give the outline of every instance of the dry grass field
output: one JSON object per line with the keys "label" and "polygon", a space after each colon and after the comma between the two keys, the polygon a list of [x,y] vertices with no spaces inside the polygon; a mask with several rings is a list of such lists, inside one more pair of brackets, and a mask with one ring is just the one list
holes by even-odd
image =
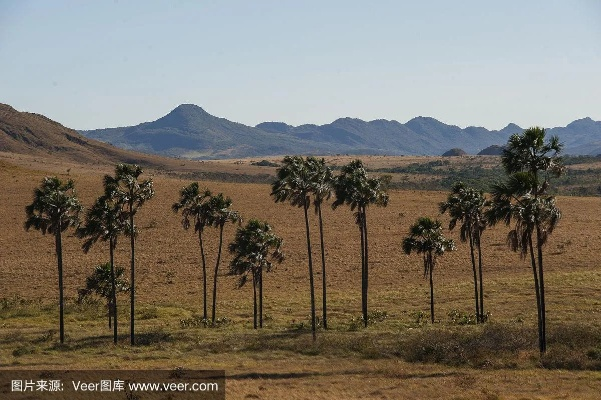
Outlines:
{"label": "dry grass field", "polygon": [[[508,228],[499,226],[484,232],[485,309],[491,314],[486,326],[461,325],[449,316],[473,313],[473,290],[467,245],[458,243],[458,251],[441,257],[435,273],[436,325],[426,324],[430,294],[419,257],[403,255],[400,245],[414,219],[423,215],[441,218],[446,227],[448,216],[438,216],[438,203],[446,197],[445,192],[392,191],[388,208],[368,208],[370,243],[369,311],[380,311],[367,329],[356,323],[361,314],[360,286],[359,233],[349,208],[324,209],[328,272],[329,331],[319,330],[317,343],[311,341],[309,313],[309,290],[302,210],[272,202],[269,185],[200,181],[201,187],[230,196],[244,218],[266,219],[284,239],[285,261],[264,278],[265,329],[252,330],[252,286],[237,287],[237,278],[225,275],[230,256],[224,252],[219,279],[217,313],[226,322],[214,328],[184,325],[201,311],[202,297],[198,242],[193,232],[182,230],[179,216],[170,211],[179,191],[197,171],[257,174],[273,174],[273,168],[250,165],[250,160],[202,162],[175,160],[170,167],[145,171],[144,176],[153,176],[156,196],[139,210],[137,223],[141,230],[137,243],[137,331],[140,345],[128,346],[129,297],[119,297],[120,343],[113,346],[101,303],[76,304],[77,292],[95,265],[108,261],[108,245],[99,242],[88,255],[81,252],[81,242],[69,231],[63,241],[67,304],[65,345],[58,345],[58,289],[53,237],[23,230],[24,207],[31,202],[33,190],[46,174],[74,179],[79,198],[88,208],[101,193],[103,174],[112,174],[112,166],[71,164],[53,159],[0,153],[0,357],[0,368],[42,369],[47,368],[198,368],[227,370],[227,399],[367,399],[425,399],[598,399],[601,388],[601,197],[558,197],[563,218],[545,248],[549,353],[541,360],[536,349],[536,309],[530,265],[508,250],[505,241]],[[206,233],[209,272],[214,266],[218,231],[209,229]],[[116,263],[128,269],[129,251],[126,237],[117,246]],[[371,168],[387,167],[391,158],[363,157]],[[317,224],[311,225],[316,267],[320,272]],[[321,272],[316,273],[317,305],[321,304]],[[226,226],[225,236],[227,243],[234,236],[235,226]],[[349,160],[338,156],[331,163],[339,165]],[[395,165],[409,161],[409,156],[395,159]],[[448,234],[459,242],[458,232]]]}

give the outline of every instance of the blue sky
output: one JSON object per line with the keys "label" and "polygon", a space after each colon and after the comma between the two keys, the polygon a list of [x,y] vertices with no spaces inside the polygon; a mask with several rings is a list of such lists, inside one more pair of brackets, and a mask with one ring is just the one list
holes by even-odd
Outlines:
{"label": "blue sky", "polygon": [[447,123],[461,126],[476,125],[498,130],[513,121],[521,126],[562,126],[585,115],[601,121],[601,2],[596,0],[463,1],[245,0],[149,1],[34,1],[0,0],[0,101],[23,111],[38,112],[77,130],[130,125],[159,118],[181,103],[195,103],[214,115],[250,125],[265,121],[281,121],[295,125],[306,123],[326,124],[340,117],[406,121],[416,116],[430,116]]}

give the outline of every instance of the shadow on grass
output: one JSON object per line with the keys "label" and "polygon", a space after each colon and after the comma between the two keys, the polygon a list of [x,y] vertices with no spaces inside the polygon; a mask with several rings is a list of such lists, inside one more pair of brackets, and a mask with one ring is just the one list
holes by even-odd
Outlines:
{"label": "shadow on grass", "polygon": [[[271,380],[290,379],[300,379],[309,377],[326,376],[365,375],[365,370],[353,370],[335,371],[329,370],[331,371],[311,372],[301,372],[279,373],[264,373],[254,372],[238,374],[227,375],[227,379],[242,380],[269,379]],[[466,374],[459,372],[441,372],[437,373],[423,373],[401,374],[395,375],[395,378],[404,380],[417,379],[443,378],[457,376],[463,376]]]}
{"label": "shadow on grass", "polygon": [[[107,334],[87,337],[75,340],[69,340],[65,343],[53,343],[47,350],[68,351],[74,351],[99,348],[114,344],[113,339],[113,335]],[[142,347],[147,346],[170,342],[173,342],[178,339],[172,334],[160,331],[156,331],[154,332],[145,332],[136,334],[136,346]],[[126,333],[118,335],[117,346],[122,345],[129,345],[130,338],[129,333]]]}

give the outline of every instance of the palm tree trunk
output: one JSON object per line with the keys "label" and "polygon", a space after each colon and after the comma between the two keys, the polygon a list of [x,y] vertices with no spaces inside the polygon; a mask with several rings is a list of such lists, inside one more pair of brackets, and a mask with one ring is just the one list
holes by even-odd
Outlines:
{"label": "palm tree trunk", "polygon": [[484,323],[485,315],[484,307],[483,292],[483,282],[482,259],[482,253],[480,239],[480,234],[479,232],[476,238],[476,245],[478,252],[478,260],[479,278],[479,282],[480,288],[479,292],[480,300],[480,322]]}
{"label": "palm tree trunk", "polygon": [[212,319],[211,320],[213,325],[215,323],[216,313],[216,305],[217,283],[218,271],[222,252],[223,234],[223,224],[220,225],[219,242],[218,253],[214,272],[213,287],[212,315]]}
{"label": "palm tree trunk", "polygon": [[367,318],[366,313],[364,307],[365,302],[366,304],[365,293],[365,233],[364,226],[362,220],[363,216],[361,212],[361,207],[358,211],[359,215],[359,226],[361,238],[361,292],[362,310],[362,314],[364,321],[364,326],[367,326]]}
{"label": "palm tree trunk", "polygon": [[474,241],[471,230],[471,226],[470,225],[468,233],[470,250],[471,262],[473,271],[474,287],[475,299],[476,321],[480,323],[480,309],[479,305],[478,286],[478,280],[477,275],[475,258],[474,249]]}
{"label": "palm tree trunk", "polygon": [[114,257],[115,239],[110,237],[109,242],[110,268],[111,272],[111,299],[112,305],[111,310],[112,316],[114,320],[113,327],[113,340],[116,345],[118,337],[117,324],[117,314],[116,291],[116,284],[114,262]]}
{"label": "palm tree trunk", "polygon": [[306,234],[308,256],[310,288],[311,315],[312,336],[314,341],[316,340],[316,327],[315,304],[314,281],[313,271],[312,254],[308,215],[309,200],[308,196],[305,196],[303,205],[305,222]]}
{"label": "palm tree trunk", "polygon": [[130,227],[131,231],[130,232],[131,258],[130,300],[130,344],[133,346],[135,343],[135,234],[134,227],[133,204],[131,199],[129,205]]}
{"label": "palm tree trunk", "polygon": [[202,233],[202,228],[198,232],[199,241],[201,256],[202,267],[203,287],[203,319],[207,321],[207,280],[206,267],[206,263]]}
{"label": "palm tree trunk", "polygon": [[431,322],[433,325],[435,321],[434,310],[434,297],[433,276],[433,261],[432,254],[431,250],[428,254],[429,273],[430,295],[430,304],[431,318]]}
{"label": "palm tree trunk", "polygon": [[367,327],[368,323],[368,282],[369,278],[368,255],[368,235],[366,217],[366,210],[364,206],[362,210],[363,217],[362,217],[364,236],[365,236],[364,241],[365,250],[364,251],[364,265],[365,263],[364,272],[364,299],[363,308],[364,326]]}
{"label": "palm tree trunk", "polygon": [[263,326],[263,287],[262,283],[263,271],[261,267],[259,270],[259,277],[258,281],[259,287],[259,327],[262,328]]}
{"label": "palm tree trunk", "polygon": [[542,340],[543,338],[542,323],[541,304],[540,292],[539,279],[538,279],[536,262],[533,248],[532,237],[529,237],[528,241],[532,267],[533,271],[534,280],[537,305],[538,329],[539,349],[542,354],[543,352],[543,344]]}
{"label": "palm tree trunk", "polygon": [[62,230],[61,223],[59,220],[57,230],[55,236],[55,249],[57,257],[58,271],[59,295],[59,330],[60,344],[64,343],[64,298],[63,275],[63,270],[62,247]]}
{"label": "palm tree trunk", "polygon": [[537,225],[537,248],[539,281],[540,289],[540,303],[541,325],[542,344],[541,351],[542,353],[546,352],[546,318],[545,295],[544,281],[543,266],[543,260],[541,232],[540,226]]}
{"label": "palm tree trunk", "polygon": [[253,306],[253,328],[257,330],[257,294],[256,285],[257,285],[255,273],[253,271],[253,301],[254,299]]}
{"label": "palm tree trunk", "polygon": [[107,309],[108,321],[108,325],[109,331],[112,327],[112,301],[110,298],[107,303]]}
{"label": "palm tree trunk", "polygon": [[321,257],[322,267],[322,309],[323,307],[322,314],[323,328],[327,330],[327,313],[326,276],[326,266],[325,253],[324,238],[322,216],[320,203],[317,208],[318,212],[319,225],[320,237]]}

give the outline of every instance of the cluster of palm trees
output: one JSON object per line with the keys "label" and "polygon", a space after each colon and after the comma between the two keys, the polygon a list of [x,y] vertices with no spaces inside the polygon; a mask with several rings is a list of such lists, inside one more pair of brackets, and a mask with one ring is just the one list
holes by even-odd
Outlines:
{"label": "cluster of palm trees", "polygon": [[[482,192],[459,182],[454,185],[446,201],[439,204],[439,211],[450,215],[449,229],[453,230],[460,223],[460,241],[468,242],[473,275],[476,319],[479,323],[485,322],[482,253],[481,238],[486,228],[502,221],[507,225],[515,224],[508,234],[508,243],[511,249],[530,259],[533,272],[537,305],[540,352],[546,351],[545,291],[543,267],[543,247],[561,217],[553,196],[549,194],[549,179],[562,173],[561,145],[555,136],[545,143],[545,129],[535,127],[511,136],[501,158],[503,166],[508,176],[506,182],[493,184],[489,201]],[[131,297],[131,343],[134,344],[134,262],[136,229],[134,219],[137,209],[154,195],[152,180],[138,181],[142,170],[136,165],[118,164],[114,176],[105,176],[104,192],[87,212],[85,224],[80,224],[79,217],[82,207],[75,193],[72,180],[64,183],[55,177],[44,179],[40,188],[35,189],[33,203],[26,207],[26,229],[34,228],[54,235],[58,262],[60,307],[60,341],[64,340],[61,233],[71,226],[77,226],[77,235],[84,239],[83,248],[86,253],[98,240],[109,242],[109,259],[111,287],[109,303],[113,319],[114,341],[117,341],[116,287],[117,283],[113,259],[118,237],[122,234],[129,236],[131,248],[131,277],[129,289]],[[389,200],[388,191],[389,177],[370,177],[360,159],[345,165],[336,176],[323,158],[286,156],[278,169],[271,193],[275,202],[286,202],[303,209],[309,276],[312,337],[316,338],[316,319],[314,277],[309,210],[313,204],[320,236],[322,279],[322,327],[327,330],[326,262],[322,210],[322,206],[334,195],[332,209],[347,204],[353,212],[360,235],[362,317],[364,325],[368,324],[369,249],[367,215],[369,205],[385,207]],[[231,208],[232,200],[221,193],[214,195],[208,190],[200,191],[198,182],[194,182],[180,190],[180,200],[172,205],[173,212],[181,212],[183,229],[193,226],[199,242],[203,281],[203,319],[208,322],[207,303],[207,270],[203,236],[206,227],[218,228],[219,242],[213,277],[212,324],[216,319],[217,280],[222,253],[224,226],[229,223],[239,224],[234,240],[227,246],[233,256],[228,273],[240,276],[240,287],[252,277],[254,306],[254,328],[263,326],[263,274],[283,260],[282,240],[267,222],[252,219],[242,228],[240,214]],[[422,256],[425,277],[429,278],[431,321],[434,322],[434,297],[433,274],[438,258],[448,251],[455,250],[455,243],[443,235],[441,221],[421,216],[410,228],[408,236],[402,241],[402,250],[407,254],[414,252]]]}
{"label": "cluster of palm trees", "polygon": [[[204,247],[203,234],[206,227],[219,228],[219,241],[213,277],[213,290],[211,324],[216,324],[216,309],[217,281],[223,245],[223,231],[226,224],[231,223],[241,225],[242,219],[239,212],[231,208],[232,200],[221,193],[214,195],[207,189],[200,191],[198,182],[194,182],[180,190],[180,200],[172,205],[172,210],[176,213],[181,211],[183,229],[189,229],[194,223],[194,231],[198,236],[200,251],[203,281],[203,322],[208,323],[207,306],[207,282],[206,259]],[[246,282],[249,274],[252,278],[254,299],[253,320],[255,329],[263,326],[263,271],[267,272],[271,270],[272,260],[276,262],[282,262],[284,257],[281,248],[283,240],[273,233],[271,226],[267,222],[251,219],[246,226],[238,229],[234,241],[228,245],[228,250],[235,255],[230,264],[230,274],[240,276],[239,287],[243,286]]]}
{"label": "cluster of palm trees", "polygon": [[241,223],[241,218],[239,213],[231,208],[232,200],[221,193],[214,195],[207,189],[203,192],[200,191],[198,182],[194,182],[180,190],[180,200],[172,205],[172,210],[176,213],[181,211],[182,217],[182,225],[184,229],[189,229],[191,225],[191,220],[194,224],[194,230],[198,237],[202,265],[203,293],[203,319],[208,320],[207,309],[207,282],[206,259],[204,247],[203,235],[205,227],[214,227],[219,229],[219,243],[213,279],[213,291],[212,312],[211,321],[215,324],[216,311],[217,280],[222,251],[224,226],[228,223]]}
{"label": "cluster of palm trees", "polygon": [[87,253],[97,241],[109,242],[109,259],[111,288],[109,318],[113,317],[113,340],[117,344],[117,304],[116,300],[117,284],[114,261],[114,253],[119,235],[125,234],[130,237],[131,255],[129,291],[131,297],[130,344],[135,345],[134,309],[135,305],[135,240],[137,229],[134,223],[134,217],[138,209],[155,194],[151,178],[140,182],[139,178],[143,171],[138,165],[117,164],[114,176],[106,175],[104,179],[104,192],[87,212],[85,221],[82,225],[79,215],[83,208],[75,192],[73,180],[62,183],[57,177],[45,177],[40,187],[34,190],[34,202],[26,207],[26,215],[25,230],[32,228],[39,230],[44,234],[49,233],[55,235],[56,252],[58,263],[59,287],[59,320],[60,342],[64,344],[64,312],[62,245],[62,232],[71,227],[76,227],[76,235],[84,240],[82,248]]}
{"label": "cluster of palm trees", "polygon": [[314,157],[286,156],[283,160],[283,164],[277,171],[276,181],[272,185],[272,192],[275,202],[290,202],[293,206],[302,207],[304,214],[310,289],[311,323],[313,339],[316,340],[316,322],[315,299],[312,251],[308,210],[312,200],[318,220],[320,239],[322,274],[322,318],[323,328],[327,330],[327,311],[326,266],[322,215],[321,211],[324,201],[329,200],[333,191],[336,197],[332,205],[334,209],[343,204],[349,205],[355,216],[355,221],[360,230],[361,242],[362,300],[362,313],[365,327],[368,321],[368,258],[367,207],[371,204],[385,207],[388,203],[387,187],[389,180],[385,178],[370,178],[361,160],[355,160],[344,166],[336,177],[323,158],[319,159]]}
{"label": "cluster of palm trees", "polygon": [[[477,322],[485,322],[487,314],[484,312],[481,237],[487,226],[493,226],[502,221],[508,226],[513,223],[513,227],[508,234],[507,242],[511,250],[520,252],[523,259],[529,256],[533,273],[537,308],[539,349],[541,353],[546,352],[546,318],[543,253],[543,247],[561,218],[561,212],[556,205],[555,197],[548,193],[551,178],[560,176],[565,170],[560,155],[562,146],[556,136],[545,142],[545,129],[538,127],[532,127],[519,134],[512,135],[506,145],[501,158],[502,164],[508,177],[506,181],[492,185],[491,200],[486,199],[483,192],[469,187],[460,182],[454,185],[446,201],[441,203],[439,207],[441,213],[449,212],[450,216],[449,230],[453,229],[461,221],[460,237],[463,242],[469,242],[470,253],[474,282],[474,292],[476,316]],[[410,234],[403,242],[403,250],[408,254],[412,251],[423,254],[424,270],[430,277],[431,299],[431,317],[434,322],[434,307],[432,281],[432,272],[437,256],[444,254],[444,250],[454,250],[454,243],[444,238],[441,232],[441,222],[421,217],[416,224],[411,227]]]}

